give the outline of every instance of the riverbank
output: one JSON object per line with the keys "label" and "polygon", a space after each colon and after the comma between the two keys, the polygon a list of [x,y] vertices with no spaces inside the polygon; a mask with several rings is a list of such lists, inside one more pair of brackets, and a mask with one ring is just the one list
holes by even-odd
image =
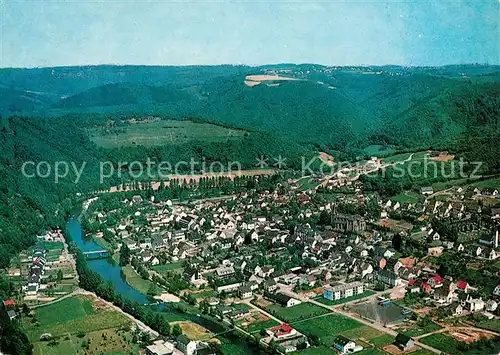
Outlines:
{"label": "riverbank", "polygon": [[137,273],[131,265],[126,265],[122,267],[122,271],[126,282],[132,287],[138,291],[144,294],[151,296],[159,296],[163,291],[152,281],[144,279]]}
{"label": "riverbank", "polygon": [[216,336],[222,341],[221,348],[227,347],[223,354],[233,354],[235,349],[239,354],[246,355],[259,353],[257,349],[250,345],[237,335],[229,327],[218,320],[207,315],[200,315],[200,310],[183,302],[175,303],[161,303],[141,308],[141,305],[150,304],[152,300],[145,294],[140,292],[129,285],[122,276],[120,266],[108,259],[86,260],[81,252],[98,250],[103,249],[94,240],[85,238],[85,234],[78,220],[70,217],[66,229],[70,239],[78,249],[71,251],[76,254],[77,266],[83,287],[89,287],[91,293],[105,297],[107,302],[121,309],[121,311],[142,322],[148,319],[152,324],[143,323],[149,327],[159,319],[163,322],[180,321],[189,321],[197,324],[215,335],[223,333],[224,337]]}

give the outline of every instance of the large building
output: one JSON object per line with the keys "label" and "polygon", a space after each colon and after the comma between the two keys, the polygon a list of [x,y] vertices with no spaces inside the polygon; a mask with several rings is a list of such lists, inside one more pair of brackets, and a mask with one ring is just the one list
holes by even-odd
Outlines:
{"label": "large building", "polygon": [[399,286],[402,282],[402,280],[394,271],[390,270],[380,270],[377,275],[377,280],[382,283],[386,284],[393,287],[395,286]]}
{"label": "large building", "polygon": [[344,284],[333,286],[324,286],[323,297],[333,301],[342,299],[361,294],[364,292],[364,285],[360,282],[351,282],[353,283]]}
{"label": "large building", "polygon": [[335,207],[330,217],[330,223],[334,230],[345,232],[354,232],[358,233],[362,232],[366,230],[366,223],[363,217],[359,215],[354,215],[338,213]]}

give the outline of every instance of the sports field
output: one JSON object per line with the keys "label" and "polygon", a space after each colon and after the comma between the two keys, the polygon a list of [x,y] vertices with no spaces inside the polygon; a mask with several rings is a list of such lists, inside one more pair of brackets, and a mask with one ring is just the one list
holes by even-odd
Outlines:
{"label": "sports field", "polygon": [[330,314],[324,316],[313,318],[295,323],[293,325],[298,331],[310,337],[313,336],[317,336],[322,345],[332,346],[336,336],[347,331],[352,331],[355,329],[364,327],[362,324],[356,321],[338,314]]}
{"label": "sports field", "polygon": [[274,304],[267,307],[264,309],[281,320],[290,323],[309,318],[329,313],[328,309],[309,303],[305,302],[291,307],[283,307],[279,305]]}

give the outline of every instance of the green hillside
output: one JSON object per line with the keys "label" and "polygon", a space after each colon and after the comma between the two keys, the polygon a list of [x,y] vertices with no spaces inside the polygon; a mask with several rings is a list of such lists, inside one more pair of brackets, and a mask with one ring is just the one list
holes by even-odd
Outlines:
{"label": "green hillside", "polygon": [[69,108],[109,106],[130,105],[165,104],[168,103],[189,104],[189,100],[193,98],[190,95],[172,87],[162,86],[148,86],[139,84],[122,83],[118,84],[110,84],[99,86],[63,99],[53,106],[59,108]]}

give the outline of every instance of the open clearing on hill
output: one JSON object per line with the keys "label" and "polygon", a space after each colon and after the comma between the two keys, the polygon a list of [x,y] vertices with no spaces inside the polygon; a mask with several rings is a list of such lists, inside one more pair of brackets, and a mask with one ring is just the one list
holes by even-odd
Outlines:
{"label": "open clearing on hill", "polygon": [[436,161],[441,162],[446,162],[454,159],[455,157],[455,155],[452,155],[448,154],[446,155],[442,155],[435,157],[433,157],[430,159]]}
{"label": "open clearing on hill", "polygon": [[328,154],[324,152],[320,152],[320,154],[319,156],[322,162],[329,166],[334,167],[336,163],[334,162],[334,158],[333,156]]}
{"label": "open clearing on hill", "polygon": [[284,77],[276,75],[247,75],[244,82],[246,86],[250,86],[250,87],[258,85],[265,81],[295,81],[300,80],[300,79],[288,77]]}
{"label": "open clearing on hill", "polygon": [[215,142],[224,142],[241,138],[249,133],[243,130],[238,130],[207,123],[201,123],[189,121],[169,120],[159,120],[151,122],[143,122],[132,124],[126,124],[122,126],[104,127],[86,129],[90,139],[99,146],[105,148],[117,148],[131,146],[151,146],[174,145],[186,143],[192,141]]}

